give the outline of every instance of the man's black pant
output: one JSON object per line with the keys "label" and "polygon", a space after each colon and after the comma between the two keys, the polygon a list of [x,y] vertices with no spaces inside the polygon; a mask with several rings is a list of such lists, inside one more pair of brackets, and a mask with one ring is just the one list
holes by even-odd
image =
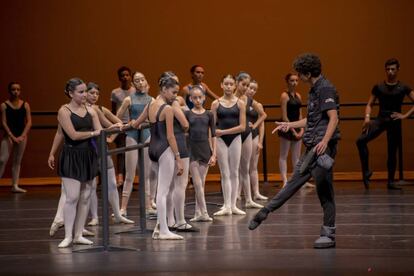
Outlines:
{"label": "man's black pant", "polygon": [[367,143],[376,138],[385,131],[387,132],[387,155],[388,183],[394,182],[397,160],[397,152],[398,148],[401,138],[401,120],[393,120],[390,118],[379,117],[374,120],[370,122],[369,127],[367,131],[361,134],[356,143],[358,148],[361,162],[363,178],[367,175],[369,171],[369,153]]}
{"label": "man's black pant", "polygon": [[[335,227],[335,221],[336,209],[335,205],[333,183],[333,168],[327,170],[317,165],[316,160],[310,164],[309,169],[301,175],[300,170],[304,155],[303,155],[295,167],[292,177],[287,183],[284,188],[282,188],[276,196],[270,200],[266,207],[269,211],[274,211],[280,207],[290,198],[312,177],[315,181],[317,193],[324,213],[323,224],[324,226]],[[326,153],[333,158],[335,159],[337,142],[332,140],[328,145]],[[312,149],[308,148],[306,152]]]}

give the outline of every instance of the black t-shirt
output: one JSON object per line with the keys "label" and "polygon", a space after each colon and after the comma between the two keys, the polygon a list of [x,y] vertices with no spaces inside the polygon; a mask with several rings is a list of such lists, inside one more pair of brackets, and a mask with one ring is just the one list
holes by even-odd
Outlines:
{"label": "black t-shirt", "polygon": [[[308,147],[312,147],[319,143],[323,138],[326,132],[329,120],[327,113],[328,110],[336,110],[339,114],[339,97],[336,88],[326,79],[322,76],[312,87],[309,93],[307,111],[307,123],[303,138],[303,143]],[[338,140],[340,137],[338,126],[332,135],[331,140]]]}
{"label": "black t-shirt", "polygon": [[409,86],[404,84],[401,82],[397,82],[396,84],[390,85],[384,82],[374,86],[372,90],[372,94],[378,99],[379,103],[379,114],[378,116],[382,117],[386,117],[390,116],[394,112],[401,112],[401,107],[405,96],[410,94],[412,90]]}

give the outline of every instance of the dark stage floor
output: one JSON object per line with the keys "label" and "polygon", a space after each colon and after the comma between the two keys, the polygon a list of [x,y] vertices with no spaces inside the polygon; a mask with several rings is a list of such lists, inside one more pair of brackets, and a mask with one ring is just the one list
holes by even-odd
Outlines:
{"label": "dark stage floor", "polygon": [[[247,224],[257,210],[249,209],[246,216],[216,217],[212,223],[193,223],[200,228],[200,233],[184,233],[185,241],[153,241],[150,234],[112,234],[120,230],[128,230],[132,226],[120,225],[111,226],[110,245],[140,249],[136,251],[94,253],[74,253],[69,249],[58,250],[57,245],[63,239],[64,231],[60,229],[54,238],[49,238],[49,227],[55,214],[60,191],[58,186],[28,187],[28,194],[12,194],[5,188],[0,189],[0,275],[20,274],[31,275],[37,274],[64,275],[79,274],[96,275],[140,273],[166,275],[173,273],[182,274],[223,274],[228,275],[269,274],[325,274],[330,275],[373,272],[379,274],[392,273],[414,275],[414,186],[405,186],[403,191],[387,191],[384,183],[376,182],[369,191],[364,191],[361,183],[349,182],[336,182],[337,219],[337,245],[335,249],[316,250],[312,248],[313,242],[318,236],[322,217],[321,208],[314,189],[302,189],[288,203],[275,213],[271,214],[267,221],[255,231],[248,231]],[[221,203],[223,197],[210,193],[218,190],[218,184],[208,184],[207,201]],[[134,191],[128,212],[138,222],[138,194]],[[91,239],[98,245],[102,242],[100,226],[88,227],[98,235]],[[268,184],[264,189],[264,194],[272,195],[279,189]],[[186,215],[192,216],[194,205],[186,207]],[[193,190],[188,190],[187,201],[193,201]],[[209,214],[217,210],[217,206],[209,205]],[[147,220],[148,228],[154,228],[154,220]],[[89,248],[89,246],[76,246],[75,248]]]}

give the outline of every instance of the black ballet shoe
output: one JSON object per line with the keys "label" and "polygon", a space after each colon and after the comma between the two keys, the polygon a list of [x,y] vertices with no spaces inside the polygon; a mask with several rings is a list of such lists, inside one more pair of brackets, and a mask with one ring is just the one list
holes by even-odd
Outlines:
{"label": "black ballet shoe", "polygon": [[169,231],[176,231],[177,229],[176,225],[175,224],[172,226],[168,226]]}
{"label": "black ballet shoe", "polygon": [[364,174],[363,181],[365,189],[369,190],[367,189],[369,189],[370,179],[373,173],[371,172],[373,171],[369,171],[365,173]]}
{"label": "black ballet shoe", "polygon": [[402,190],[402,188],[397,186],[393,183],[388,183],[387,188],[389,190]]}
{"label": "black ballet shoe", "polygon": [[270,211],[266,208],[265,207],[259,210],[259,211],[250,222],[248,228],[250,229],[248,230],[253,230],[257,228],[267,217]]}

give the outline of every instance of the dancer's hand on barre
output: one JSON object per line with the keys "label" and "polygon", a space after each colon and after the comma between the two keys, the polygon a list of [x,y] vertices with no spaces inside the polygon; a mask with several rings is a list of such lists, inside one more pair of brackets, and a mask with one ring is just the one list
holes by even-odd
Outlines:
{"label": "dancer's hand on barre", "polygon": [[272,130],[272,134],[276,133],[274,132],[281,130],[279,131],[285,132],[289,131],[290,128],[289,123],[290,122],[281,122],[275,121],[275,123],[277,126],[276,128]]}
{"label": "dancer's hand on barre", "polygon": [[121,131],[123,131],[128,128],[131,127],[133,127],[133,125],[135,121],[136,120],[131,120],[129,123],[123,124],[120,128]]}
{"label": "dancer's hand on barre", "polygon": [[107,128],[105,129],[108,130],[120,129],[123,125],[122,123],[116,123],[114,124],[113,124]]}

